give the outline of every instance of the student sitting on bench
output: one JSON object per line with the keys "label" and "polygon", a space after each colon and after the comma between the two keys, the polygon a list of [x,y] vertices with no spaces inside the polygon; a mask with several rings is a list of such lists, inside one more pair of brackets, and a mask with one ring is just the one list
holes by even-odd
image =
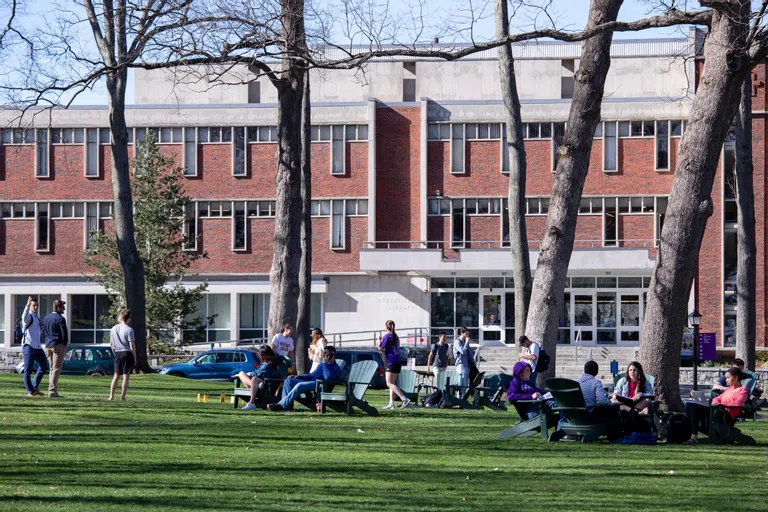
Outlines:
{"label": "student sitting on bench", "polygon": [[281,378],[281,373],[279,369],[280,360],[276,356],[272,348],[268,345],[262,345],[259,350],[259,358],[261,362],[254,372],[245,372],[241,371],[237,376],[244,385],[251,389],[251,396],[249,402],[244,406],[242,410],[252,410],[256,409],[256,400],[263,388],[264,384],[264,379],[277,379]]}

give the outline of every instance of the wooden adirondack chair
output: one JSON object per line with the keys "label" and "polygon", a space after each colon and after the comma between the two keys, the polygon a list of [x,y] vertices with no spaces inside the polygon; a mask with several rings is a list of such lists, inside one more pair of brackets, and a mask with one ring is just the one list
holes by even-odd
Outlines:
{"label": "wooden adirondack chair", "polygon": [[397,385],[406,396],[414,405],[418,404],[419,391],[417,387],[417,379],[418,375],[413,371],[405,369],[398,375],[397,381]]}
{"label": "wooden adirondack chair", "polygon": [[468,387],[464,387],[460,386],[460,380],[458,380],[454,383],[448,383],[446,386],[446,393],[444,393],[444,400],[451,406],[457,406],[463,409],[477,409],[481,407],[470,401],[470,397],[474,397],[475,389],[481,385],[483,381],[485,373],[483,372],[478,373],[473,381],[469,383]]}
{"label": "wooden adirondack chair", "polygon": [[484,378],[483,385],[475,388],[475,392],[473,402],[477,407],[488,407],[497,411],[507,411],[503,403],[504,397],[512,378],[511,374],[497,373]]}
{"label": "wooden adirondack chair", "polygon": [[346,379],[344,377],[344,370],[347,362],[343,360],[336,360],[337,363],[342,371],[341,374],[340,380],[336,381],[316,381],[315,390],[300,395],[296,400],[296,402],[315,412],[316,410],[316,405],[321,392],[331,392],[336,385],[342,385],[346,383]]}
{"label": "wooden adirondack chair", "polygon": [[741,407],[715,404],[710,406],[710,417],[708,433],[710,444],[732,444],[753,446],[757,444],[754,438],[741,432],[736,426],[728,411],[732,409],[744,409]]}
{"label": "wooden adirondack chair", "polygon": [[364,400],[364,396],[378,368],[378,362],[371,360],[357,362],[351,366],[345,389],[343,392],[323,391],[320,392],[321,413],[325,413],[327,406],[339,412],[346,412],[347,415],[353,415],[355,406],[371,416],[378,416],[378,410],[371,406]]}
{"label": "wooden adirondack chair", "polygon": [[545,389],[552,394],[557,403],[555,410],[568,419],[568,424],[564,425],[562,430],[565,434],[576,436],[583,442],[596,441],[605,431],[605,420],[614,421],[617,414],[618,404],[614,406],[599,406],[589,410],[586,406],[579,383],[570,379],[558,378],[550,378],[545,381]]}
{"label": "wooden adirondack chair", "polygon": [[[526,437],[540,433],[542,438],[546,440],[548,437],[548,428],[550,424],[556,424],[557,417],[550,417],[549,419],[544,411],[544,402],[541,400],[519,400],[512,403],[521,419],[518,423],[500,432],[499,437],[503,438]],[[538,409],[538,416],[528,420],[520,407],[526,404],[535,404]]]}

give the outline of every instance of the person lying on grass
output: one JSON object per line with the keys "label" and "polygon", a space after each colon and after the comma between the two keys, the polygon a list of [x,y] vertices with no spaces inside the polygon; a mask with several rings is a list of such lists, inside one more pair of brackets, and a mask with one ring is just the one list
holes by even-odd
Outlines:
{"label": "person lying on grass", "polygon": [[328,381],[337,381],[341,375],[342,371],[335,359],[335,354],[336,350],[334,346],[329,346],[324,349],[323,356],[323,362],[311,373],[288,378],[283,382],[282,399],[276,404],[268,404],[267,408],[271,411],[283,411],[291,409],[295,400],[303,393],[312,392],[315,388],[315,382],[319,380]]}
{"label": "person lying on grass", "polygon": [[264,379],[278,379],[282,376],[279,368],[280,362],[273,350],[269,345],[262,345],[259,350],[259,355],[260,363],[254,372],[247,372],[241,371],[237,376],[244,385],[252,390],[249,402],[244,406],[243,410],[252,410],[256,409],[256,399],[263,393]]}
{"label": "person lying on grass", "polygon": [[[634,361],[628,365],[626,373],[617,383],[611,401],[615,403],[621,403],[620,408],[623,412],[628,412],[634,409],[641,414],[648,414],[651,403],[651,398],[653,391],[651,384],[646,378],[641,363]],[[632,407],[622,402],[618,397],[623,397],[626,399],[631,399],[634,403]]]}
{"label": "person lying on grass", "polygon": [[712,406],[720,404],[720,405],[729,406],[726,410],[726,420],[733,424],[745,405],[748,397],[748,391],[745,387],[741,385],[741,381],[747,377],[738,367],[732,367],[726,371],[726,381],[729,387],[721,394],[713,398],[709,407],[695,402],[685,402],[685,415],[690,419],[693,434],[686,444],[697,444],[699,430],[709,431],[710,408]]}
{"label": "person lying on grass", "polygon": [[[531,382],[532,370],[530,365],[524,361],[518,361],[513,368],[513,377],[507,390],[507,397],[509,402],[513,404],[518,401],[523,400],[536,400],[542,398],[543,392],[539,389]],[[540,410],[537,404],[529,403],[516,405],[517,409],[524,418],[521,419],[532,419],[538,416]],[[555,400],[550,399],[544,401],[544,407],[547,414],[551,414],[553,408],[556,404]]]}

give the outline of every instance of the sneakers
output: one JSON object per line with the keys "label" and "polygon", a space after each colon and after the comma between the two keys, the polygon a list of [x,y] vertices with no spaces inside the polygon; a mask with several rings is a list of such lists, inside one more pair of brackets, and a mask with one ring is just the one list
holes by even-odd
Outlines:
{"label": "sneakers", "polygon": [[256,403],[248,402],[242,409],[243,411],[247,411],[254,410],[257,408],[255,404]]}
{"label": "sneakers", "polygon": [[267,407],[268,410],[273,412],[277,412],[284,411],[283,407],[279,404],[277,403],[275,404],[268,404]]}
{"label": "sneakers", "polygon": [[62,394],[61,396],[58,392],[51,392],[53,393],[49,393],[48,397],[51,398],[64,398]]}
{"label": "sneakers", "polygon": [[395,405],[394,402],[390,402],[387,406],[383,407],[382,410],[389,410],[394,409]]}
{"label": "sneakers", "polygon": [[400,407],[401,410],[403,410],[407,408],[410,404],[411,402],[407,397],[402,403]]}

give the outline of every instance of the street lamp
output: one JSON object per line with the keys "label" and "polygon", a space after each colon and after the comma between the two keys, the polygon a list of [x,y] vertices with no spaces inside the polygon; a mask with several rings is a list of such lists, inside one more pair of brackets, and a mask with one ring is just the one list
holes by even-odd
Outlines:
{"label": "street lamp", "polygon": [[698,353],[698,336],[699,326],[701,322],[702,315],[696,310],[695,310],[688,315],[689,324],[693,329],[693,390],[698,390],[698,377],[697,373],[699,356]]}

